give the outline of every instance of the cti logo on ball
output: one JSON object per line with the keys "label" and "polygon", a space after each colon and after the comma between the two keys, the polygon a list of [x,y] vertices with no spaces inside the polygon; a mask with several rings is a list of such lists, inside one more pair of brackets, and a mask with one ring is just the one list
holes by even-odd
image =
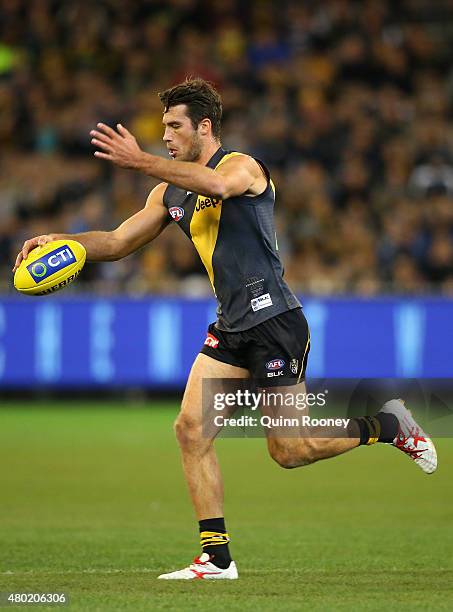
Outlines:
{"label": "cti logo on ball", "polygon": [[38,284],[48,277],[68,266],[76,262],[76,259],[73,252],[68,245],[53,251],[43,256],[26,267],[34,281]]}

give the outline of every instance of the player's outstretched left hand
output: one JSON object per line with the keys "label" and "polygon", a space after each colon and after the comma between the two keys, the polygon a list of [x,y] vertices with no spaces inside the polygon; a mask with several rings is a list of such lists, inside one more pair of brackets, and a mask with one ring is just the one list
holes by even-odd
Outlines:
{"label": "player's outstretched left hand", "polygon": [[121,124],[117,124],[117,132],[107,125],[102,123],[97,123],[97,130],[90,131],[91,143],[96,146],[99,150],[94,153],[96,157],[108,160],[123,168],[138,169],[140,162],[143,152],[138,145],[135,137],[125,128]]}

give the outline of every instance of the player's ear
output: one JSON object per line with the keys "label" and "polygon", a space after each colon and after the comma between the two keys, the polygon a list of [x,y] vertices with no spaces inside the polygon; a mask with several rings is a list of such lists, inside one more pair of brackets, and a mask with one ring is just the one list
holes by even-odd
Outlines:
{"label": "player's ear", "polygon": [[199,122],[198,128],[200,135],[204,136],[208,135],[212,128],[212,126],[211,122],[209,118],[206,118]]}

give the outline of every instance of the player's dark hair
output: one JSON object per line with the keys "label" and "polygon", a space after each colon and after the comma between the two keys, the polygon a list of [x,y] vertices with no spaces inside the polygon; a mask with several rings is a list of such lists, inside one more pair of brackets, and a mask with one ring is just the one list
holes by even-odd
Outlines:
{"label": "player's dark hair", "polygon": [[187,114],[195,130],[201,121],[206,118],[210,119],[212,126],[212,132],[216,140],[220,138],[222,110],[222,104],[220,95],[212,84],[200,78],[193,79],[186,79],[184,82],[170,88],[163,92],[159,93],[159,97],[163,105],[166,113],[172,107],[177,105],[184,104],[187,106]]}

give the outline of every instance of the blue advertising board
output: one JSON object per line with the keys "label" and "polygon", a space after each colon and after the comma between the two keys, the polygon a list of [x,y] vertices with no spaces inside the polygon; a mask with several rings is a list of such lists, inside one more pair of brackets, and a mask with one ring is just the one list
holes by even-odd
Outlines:
{"label": "blue advertising board", "polygon": [[[0,300],[0,388],[67,387],[81,387],[85,388],[125,386],[154,388],[177,387],[184,385],[193,360],[204,341],[208,324],[215,319],[215,303],[211,300],[193,300],[178,298],[61,298],[56,295],[53,299],[31,298],[5,298]],[[310,325],[312,342],[307,377],[394,377],[453,378],[453,300],[432,298],[410,300],[394,298],[364,299],[337,298],[333,299],[302,299],[305,313]]]}

